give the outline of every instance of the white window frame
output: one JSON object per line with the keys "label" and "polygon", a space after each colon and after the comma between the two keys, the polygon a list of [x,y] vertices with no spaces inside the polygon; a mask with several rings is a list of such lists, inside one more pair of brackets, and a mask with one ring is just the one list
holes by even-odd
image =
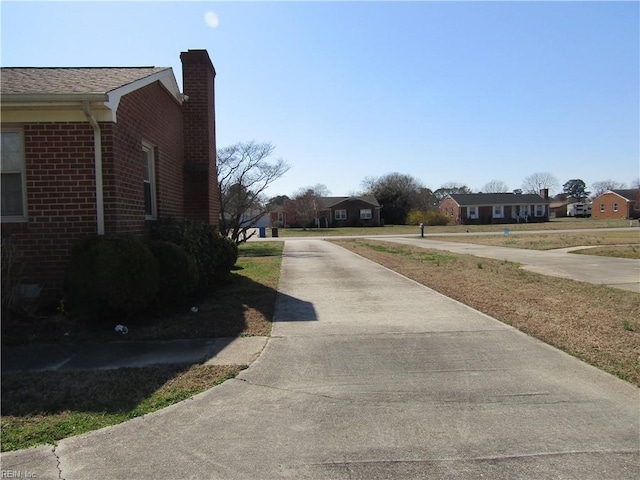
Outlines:
{"label": "white window frame", "polygon": [[10,223],[27,222],[27,203],[26,168],[24,137],[22,129],[18,127],[3,127],[0,134],[1,135],[12,133],[18,134],[20,149],[20,169],[5,169],[4,167],[0,167],[2,174],[13,175],[19,174],[21,179],[22,211],[20,214],[6,215],[1,215],[1,221],[5,223]]}
{"label": "white window frame", "polygon": [[[142,143],[143,162],[147,162],[146,169],[143,164],[143,199],[145,216],[145,220],[156,220],[157,218],[156,178],[155,173],[155,148],[150,144],[146,142]],[[151,203],[150,208],[151,212],[147,214],[146,184],[149,185]],[[145,169],[147,174],[145,178]]]}
{"label": "white window frame", "polygon": [[467,218],[472,219],[478,219],[478,207],[476,206],[468,206],[467,209]]}
{"label": "white window frame", "polygon": [[360,219],[363,220],[369,220],[373,219],[372,209],[361,209],[360,212]]}
{"label": "white window frame", "polygon": [[347,210],[345,209],[336,209],[334,212],[334,219],[337,220],[346,220],[347,218]]}
{"label": "white window frame", "polygon": [[615,202],[613,204],[613,212],[618,212],[618,204],[619,203]]}
{"label": "white window frame", "polygon": [[536,204],[535,207],[535,216],[538,217],[543,217],[544,215],[545,210],[544,205],[540,204]]}
{"label": "white window frame", "polygon": [[602,203],[600,205],[600,212],[603,213],[605,212],[605,205],[606,204]]}
{"label": "white window frame", "polygon": [[[504,206],[502,205],[493,205],[492,208],[492,218],[504,218]],[[499,209],[497,214],[496,209]]]}

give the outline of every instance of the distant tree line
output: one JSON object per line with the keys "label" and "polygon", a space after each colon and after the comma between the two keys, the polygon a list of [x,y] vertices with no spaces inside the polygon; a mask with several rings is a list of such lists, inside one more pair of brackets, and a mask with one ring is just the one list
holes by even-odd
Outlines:
{"label": "distant tree line", "polygon": [[[302,226],[313,225],[320,205],[320,198],[329,196],[331,192],[322,184],[300,188],[290,196],[280,195],[267,199],[264,194],[267,188],[291,168],[283,159],[269,160],[275,149],[271,143],[241,142],[218,150],[217,155],[221,210],[220,225],[221,233],[237,243],[245,241],[251,236],[251,227],[268,212],[278,208],[288,212],[290,218],[296,218]],[[502,180],[490,180],[479,192],[475,192],[466,185],[454,182],[447,183],[435,190],[428,188],[418,179],[408,174],[394,172],[378,177],[365,177],[361,184],[361,191],[350,196],[374,196],[382,207],[383,220],[387,224],[399,224],[414,223],[419,219],[428,219],[434,223],[440,220],[435,215],[442,200],[451,194],[488,193],[507,193],[511,190]],[[590,192],[582,179],[570,179],[562,185],[562,191],[553,198],[558,200],[575,199],[582,202],[595,197],[608,190],[626,188],[626,184],[608,179],[592,183]],[[556,177],[548,172],[538,172],[525,178],[520,188],[512,190],[513,193],[538,193],[542,190],[557,191],[560,184]],[[634,179],[630,184],[632,188],[640,188],[640,179]]]}

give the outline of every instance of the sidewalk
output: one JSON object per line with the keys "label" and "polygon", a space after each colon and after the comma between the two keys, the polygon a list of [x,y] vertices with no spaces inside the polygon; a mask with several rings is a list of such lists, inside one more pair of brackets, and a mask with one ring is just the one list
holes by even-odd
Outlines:
{"label": "sidewalk", "polygon": [[243,365],[249,365],[257,358],[267,343],[268,337],[237,337],[225,338],[149,341],[125,341],[102,343],[78,344],[39,344],[2,347],[2,373],[13,373],[27,371],[61,371],[84,370],[101,370],[169,364]]}

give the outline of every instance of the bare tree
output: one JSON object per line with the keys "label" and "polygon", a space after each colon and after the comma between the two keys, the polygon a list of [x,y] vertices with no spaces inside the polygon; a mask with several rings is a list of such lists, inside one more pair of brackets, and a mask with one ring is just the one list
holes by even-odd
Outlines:
{"label": "bare tree", "polygon": [[593,192],[593,198],[594,198],[609,190],[622,189],[626,189],[626,184],[609,179],[606,180],[595,182],[591,185]]}
{"label": "bare tree", "polygon": [[444,183],[439,189],[433,192],[437,200],[438,206],[449,194],[468,194],[473,193],[471,189],[468,186],[454,182]]}
{"label": "bare tree", "polygon": [[540,172],[531,175],[525,178],[522,185],[522,188],[525,193],[539,193],[543,189],[556,190],[559,186],[559,182],[555,176],[548,172]]}
{"label": "bare tree", "polygon": [[482,188],[482,192],[487,193],[505,193],[509,191],[509,189],[505,182],[497,180],[491,180]]}
{"label": "bare tree", "polygon": [[270,162],[266,159],[272,154],[275,148],[271,143],[257,143],[253,141],[239,143],[217,150],[218,181],[220,192],[220,200],[221,208],[220,229],[222,234],[230,237],[238,244],[250,238],[253,234],[247,235],[248,229],[254,225],[256,221],[266,213],[264,192],[269,185],[287,172],[290,167],[284,160],[280,159]]}
{"label": "bare tree", "polygon": [[320,198],[328,196],[330,192],[326,186],[322,184],[318,184],[312,187],[304,187],[300,189],[294,194],[292,198],[285,203],[285,209],[287,213],[287,217],[292,219],[305,230],[312,222],[318,218],[318,213],[321,207],[321,203]]}

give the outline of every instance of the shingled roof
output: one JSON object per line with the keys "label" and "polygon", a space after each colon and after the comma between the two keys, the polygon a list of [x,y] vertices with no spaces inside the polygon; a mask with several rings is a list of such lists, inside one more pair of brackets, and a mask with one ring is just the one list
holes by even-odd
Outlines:
{"label": "shingled roof", "polygon": [[1,69],[1,81],[0,92],[4,95],[48,95],[61,94],[65,95],[74,94],[104,94],[161,72],[172,69],[165,67],[99,67],[67,68],[10,67]]}
{"label": "shingled roof", "polygon": [[640,195],[640,189],[616,189],[614,190],[610,190],[604,193],[613,193],[619,196],[624,198],[629,201],[634,201],[638,199]]}
{"label": "shingled roof", "polygon": [[516,205],[539,204],[548,204],[550,201],[537,194],[525,194],[503,193],[476,193],[474,194],[450,194],[449,196],[461,206],[477,206],[500,205]]}
{"label": "shingled roof", "polygon": [[379,203],[374,196],[363,196],[349,197],[345,196],[343,197],[322,197],[319,199],[321,203],[321,208],[327,209],[332,207],[337,204],[347,200],[353,201],[356,200],[362,201],[370,204],[375,207],[380,207]]}

